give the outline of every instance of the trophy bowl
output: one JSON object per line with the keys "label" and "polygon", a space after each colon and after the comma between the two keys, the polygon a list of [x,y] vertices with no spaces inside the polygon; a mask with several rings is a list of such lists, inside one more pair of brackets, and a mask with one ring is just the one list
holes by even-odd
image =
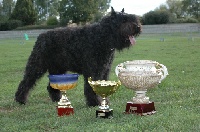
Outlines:
{"label": "trophy bowl", "polygon": [[98,95],[102,97],[102,101],[100,107],[99,105],[99,110],[96,111],[96,117],[108,118],[112,118],[113,116],[113,109],[110,109],[107,100],[106,102],[106,97],[107,97],[116,92],[121,84],[121,83],[119,80],[118,82],[114,81],[106,81],[104,80],[92,81],[92,79],[90,76],[88,79],[88,82],[92,88],[94,92]]}
{"label": "trophy bowl", "polygon": [[122,71],[134,71],[149,72],[156,73],[161,75],[161,77],[159,81],[160,84],[162,80],[165,79],[168,74],[168,70],[167,69],[165,65],[164,67],[164,65],[152,60],[131,60],[133,61],[128,61],[121,63],[116,66],[115,71],[115,72],[118,77],[118,74]]}
{"label": "trophy bowl", "polygon": [[70,101],[68,99],[66,95],[66,91],[73,88],[77,85],[78,77],[80,75],[76,74],[60,74],[58,75],[48,75],[50,83],[50,85],[52,88],[60,90],[62,92],[62,96],[59,102],[58,101],[57,111],[59,116],[65,115],[69,115],[74,113],[74,111]]}
{"label": "trophy bowl", "polygon": [[133,90],[134,92],[135,90],[136,96],[131,100],[133,101],[127,102],[126,111],[125,113],[134,113],[142,115],[148,115],[153,114],[157,111],[155,111],[154,102],[149,101],[149,97],[146,97],[147,88],[148,89],[153,88],[157,86],[158,85],[161,78],[161,76],[160,74],[149,71],[148,72],[146,71],[123,71],[118,74],[118,77],[122,84],[128,88]]}
{"label": "trophy bowl", "polygon": [[135,71],[123,72],[123,71],[119,73],[118,77],[122,84],[123,84],[128,88],[132,89],[136,91],[142,91],[146,90],[150,88],[153,88],[159,84],[159,81],[161,77],[162,76],[156,73],[150,72],[145,72]]}

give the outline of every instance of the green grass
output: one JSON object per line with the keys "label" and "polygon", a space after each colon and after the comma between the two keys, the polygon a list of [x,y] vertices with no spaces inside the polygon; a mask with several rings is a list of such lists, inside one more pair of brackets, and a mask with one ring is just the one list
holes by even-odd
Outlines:
{"label": "green grass", "polygon": [[[137,44],[129,49],[122,52],[116,52],[110,75],[110,80],[117,80],[114,70],[116,65],[128,60],[145,59],[155,60],[164,65],[168,68],[169,76],[158,86],[148,91],[148,95],[151,101],[154,101],[157,112],[156,114],[149,116],[128,115],[123,113],[127,102],[134,96],[134,92],[126,88],[122,85],[116,93],[110,96],[110,107],[114,109],[114,119],[97,119],[95,116],[95,112],[98,107],[94,107],[90,108],[86,106],[83,91],[83,77],[79,76],[78,87],[66,92],[75,110],[75,114],[71,116],[58,117],[56,113],[56,107],[57,103],[53,103],[49,98],[46,89],[48,81],[47,74],[39,80],[33,91],[31,91],[26,105],[20,105],[14,101],[14,95],[19,83],[22,78],[26,62],[34,44],[36,38],[32,38],[24,44],[22,44],[20,39],[12,39],[0,40],[0,82],[1,86],[0,99],[0,132],[29,131],[56,131],[54,132],[63,131],[104,131],[108,132],[135,131],[149,131],[162,132],[175,131],[173,132],[181,131],[185,132],[190,131],[200,131],[200,89],[200,56],[199,52],[200,46],[200,40],[199,33],[193,33],[194,37],[193,41],[189,40],[187,35],[180,34],[168,35],[158,35],[154,34],[148,35],[141,35],[137,40]],[[165,38],[164,42],[159,41],[161,37]]]}

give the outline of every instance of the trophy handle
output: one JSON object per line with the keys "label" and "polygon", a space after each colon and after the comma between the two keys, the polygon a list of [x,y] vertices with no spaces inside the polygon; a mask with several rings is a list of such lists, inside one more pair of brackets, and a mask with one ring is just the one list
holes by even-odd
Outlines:
{"label": "trophy handle", "polygon": [[159,82],[160,84],[162,80],[166,78],[167,75],[169,75],[168,72],[167,67],[165,65],[158,63],[157,62],[157,66],[160,67],[158,70],[159,73],[161,73],[161,78]]}
{"label": "trophy handle", "polygon": [[115,69],[115,73],[118,77],[118,75],[122,70],[124,70],[124,65],[125,64],[121,63],[117,65]]}

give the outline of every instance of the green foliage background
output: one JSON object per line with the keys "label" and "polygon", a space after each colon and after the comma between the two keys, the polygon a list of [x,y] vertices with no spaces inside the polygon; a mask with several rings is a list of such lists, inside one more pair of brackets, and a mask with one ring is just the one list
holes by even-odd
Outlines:
{"label": "green foliage background", "polygon": [[10,17],[10,19],[17,20],[18,20],[22,21],[24,25],[30,25],[34,24],[37,18],[37,15],[34,9],[33,5],[32,0],[17,0],[16,5],[13,12],[12,13]]}

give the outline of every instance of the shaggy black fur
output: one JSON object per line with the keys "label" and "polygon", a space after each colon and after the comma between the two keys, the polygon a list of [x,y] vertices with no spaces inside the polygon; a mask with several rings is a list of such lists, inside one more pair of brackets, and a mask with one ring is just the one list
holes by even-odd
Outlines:
{"label": "shaggy black fur", "polygon": [[[113,8],[112,9],[111,14],[102,18],[101,22],[94,24],[82,27],[77,27],[61,29],[57,29],[49,31],[45,33],[40,34],[36,42],[32,52],[28,60],[25,71],[23,80],[20,83],[15,95],[15,100],[22,104],[26,103],[28,94],[30,90],[34,85],[38,79],[42,77],[47,71],[51,74],[63,74],[67,71],[71,71],[84,75],[84,92],[86,100],[88,106],[94,106],[99,105],[101,99],[94,93],[92,89],[88,83],[88,77],[92,77],[93,80],[107,80],[109,75],[110,68],[113,60],[115,49],[120,50],[130,47],[131,43],[129,37],[135,37],[139,35],[141,31],[141,25],[137,16],[129,14],[124,13],[124,9],[120,12],[115,12]],[[60,97],[60,91],[54,89],[48,85],[47,88],[52,101],[59,101]]]}

